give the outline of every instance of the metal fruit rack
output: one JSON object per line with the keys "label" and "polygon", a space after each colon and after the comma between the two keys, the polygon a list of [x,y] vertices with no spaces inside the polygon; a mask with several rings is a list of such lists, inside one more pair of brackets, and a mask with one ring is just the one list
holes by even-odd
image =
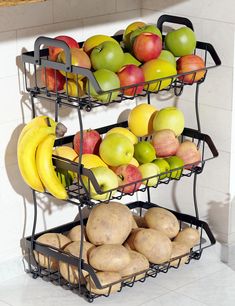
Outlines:
{"label": "metal fruit rack", "polygon": [[[87,207],[91,208],[101,202],[108,202],[112,200],[120,200],[126,195],[132,195],[137,192],[145,192],[147,196],[147,202],[134,202],[127,205],[131,210],[138,209],[139,214],[143,215],[144,211],[157,205],[151,203],[150,188],[159,188],[161,184],[167,184],[175,180],[180,180],[184,177],[193,177],[193,203],[195,211],[195,216],[187,215],[173,211],[180,223],[180,227],[186,225],[196,228],[200,231],[200,243],[185,254],[160,265],[150,263],[150,268],[132,276],[119,281],[121,291],[123,287],[131,287],[138,281],[143,282],[149,277],[155,277],[161,272],[165,273],[171,268],[179,268],[182,257],[188,256],[187,264],[193,259],[199,260],[203,250],[216,242],[207,223],[199,219],[196,190],[197,182],[197,176],[203,171],[206,162],[218,156],[218,152],[213,142],[209,136],[201,132],[199,112],[199,87],[206,79],[208,70],[221,64],[220,59],[212,45],[208,43],[197,41],[195,52],[205,60],[205,68],[133,85],[119,88],[109,91],[102,91],[94,76],[93,71],[88,69],[71,65],[69,46],[64,42],[46,37],[40,37],[35,40],[34,50],[22,54],[26,89],[29,94],[32,108],[32,117],[36,116],[35,98],[44,99],[54,106],[55,120],[58,120],[60,108],[64,106],[77,109],[80,133],[82,139],[83,135],[82,111],[88,112],[97,107],[107,107],[111,104],[120,103],[125,100],[133,100],[140,96],[146,96],[149,104],[151,101],[151,95],[157,94],[161,91],[171,91],[177,96],[182,94],[185,86],[195,86],[195,112],[197,124],[197,131],[186,127],[181,136],[181,141],[188,139],[195,142],[202,155],[201,162],[197,165],[188,165],[168,171],[163,179],[158,175],[157,183],[153,187],[149,187],[143,184],[136,190],[130,194],[124,193],[124,186],[115,190],[108,190],[106,199],[102,201],[92,200],[90,195],[89,184],[93,185],[98,194],[103,194],[91,170],[85,168],[81,162],[81,153],[77,163],[61,157],[53,156],[53,162],[56,170],[71,171],[77,173],[77,179],[67,187],[68,198],[67,202],[77,205],[80,218],[80,222],[73,222],[36,234],[37,216],[37,194],[33,189],[34,209],[34,216],[32,234],[25,239],[28,251],[24,259],[25,269],[35,278],[39,277],[70,289],[90,302],[100,296],[109,296],[114,283],[102,286],[92,267],[81,259],[56,248],[39,243],[35,240],[44,233],[53,232],[66,234],[74,226],[80,224],[82,229],[86,222],[83,216],[82,208]],[[41,85],[40,76],[40,70],[44,67],[54,68],[56,77],[56,71],[64,71],[66,78],[66,89],[68,80],[67,74],[71,72],[76,75],[83,74],[91,83],[98,94],[107,94],[107,100],[102,102],[91,97],[89,86],[86,94],[81,96],[68,96],[68,90],[57,90],[57,84],[54,92]],[[98,289],[108,289],[106,294],[94,294],[91,289],[85,287],[82,281],[75,285],[61,277],[60,272],[40,267],[35,258],[35,251],[45,255],[49,263],[52,257],[59,261],[63,261],[70,265],[76,266],[81,280],[85,280],[82,272],[86,270]],[[193,26],[190,20],[178,16],[162,15],[157,22],[157,26],[162,32],[164,23],[172,23],[189,26],[193,31]],[[43,46],[54,46],[63,48],[66,56],[66,64],[50,61],[48,48],[39,49]],[[204,77],[193,84],[186,84],[183,79],[188,74],[192,75],[192,80],[194,80],[197,72],[202,70],[206,71]],[[55,146],[72,144],[74,135],[55,140]],[[104,134],[113,127],[118,126],[127,127],[127,122],[123,122],[96,129],[100,134]],[[131,87],[135,93],[131,96],[124,96],[124,90]],[[83,183],[82,176],[87,176],[89,183],[87,189]],[[135,94],[139,85],[144,85],[144,90],[139,94]],[[161,90],[161,85],[164,80],[169,80],[169,85]],[[114,91],[118,92],[117,98],[113,100],[111,98]],[[150,91],[150,84],[155,84],[155,92]],[[122,35],[113,37],[121,43]],[[173,260],[178,260],[177,266],[171,264]],[[138,275],[144,273],[143,277],[137,279]],[[178,172],[177,178],[172,174]],[[83,243],[81,242],[81,255],[82,253]],[[48,77],[45,71],[45,79]]]}

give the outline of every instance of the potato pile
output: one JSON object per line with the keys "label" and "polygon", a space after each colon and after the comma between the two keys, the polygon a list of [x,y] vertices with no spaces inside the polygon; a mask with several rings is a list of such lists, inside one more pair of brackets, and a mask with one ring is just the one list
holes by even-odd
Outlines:
{"label": "potato pile", "polygon": [[[113,283],[111,290],[109,286],[102,289],[98,289],[91,278],[86,271],[83,271],[83,279],[80,280],[78,268],[63,262],[58,263],[55,259],[51,258],[50,262],[52,262],[50,269],[58,269],[65,280],[72,284],[84,283],[85,282],[88,290],[97,294],[104,294],[116,292],[120,289],[121,280],[124,279],[129,281],[138,280],[145,277],[145,273],[149,268],[149,263],[158,264],[162,264],[169,261],[171,265],[176,267],[185,263],[188,259],[188,255],[183,255],[189,253],[190,249],[200,242],[200,235],[197,229],[189,227],[180,230],[179,222],[173,213],[164,208],[154,207],[147,210],[144,216],[140,217],[132,213],[127,206],[117,202],[110,202],[107,204],[100,204],[93,208],[88,218],[83,237],[83,250],[82,257],[85,263],[89,263],[93,267],[100,282],[104,286]],[[56,247],[62,249],[67,253],[76,257],[80,257],[81,226],[77,225],[67,233],[67,237],[62,234],[51,234],[51,239],[55,235],[60,243],[57,243]],[[41,254],[37,254],[36,259],[41,266],[48,268],[46,257]],[[50,245],[48,233],[39,237],[37,241]],[[177,256],[184,256],[179,259],[171,260]],[[50,241],[55,246],[55,238]]]}

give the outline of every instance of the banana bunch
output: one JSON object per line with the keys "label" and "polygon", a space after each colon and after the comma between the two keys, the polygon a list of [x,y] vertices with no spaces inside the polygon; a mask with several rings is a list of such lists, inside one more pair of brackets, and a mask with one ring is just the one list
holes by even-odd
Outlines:
{"label": "banana bunch", "polygon": [[68,196],[65,188],[57,176],[52,161],[52,155],[54,143],[56,137],[62,137],[68,129],[61,123],[57,123],[52,119],[46,116],[38,116],[29,122],[23,129],[19,136],[17,148],[17,156],[19,169],[24,180],[31,188],[42,193],[46,190],[59,199],[67,199]]}

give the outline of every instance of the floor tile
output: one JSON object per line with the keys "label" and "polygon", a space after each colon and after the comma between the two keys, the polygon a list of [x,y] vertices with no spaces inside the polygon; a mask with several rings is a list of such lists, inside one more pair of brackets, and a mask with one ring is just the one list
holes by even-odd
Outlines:
{"label": "floor tile", "polygon": [[[162,273],[158,275],[156,280],[159,285],[167,289],[172,290],[185,286],[190,283],[194,283],[198,280],[204,277],[221,270],[227,268],[226,264],[222,263],[218,257],[216,256],[208,249],[203,252],[200,261],[195,260],[191,260],[191,262],[182,266],[177,269],[170,269],[167,274]],[[211,250],[214,248],[212,246]]]}
{"label": "floor tile", "polygon": [[200,302],[190,298],[184,295],[173,292],[169,292],[169,293],[163,295],[155,299],[149,301],[143,304],[140,305],[143,306],[172,306],[174,302],[174,306],[190,305],[191,306],[205,306],[206,304]]}
{"label": "floor tile", "polygon": [[[54,285],[39,278],[35,280],[26,274],[6,282],[0,285],[0,300],[12,306],[48,306],[58,306],[58,300],[59,302],[59,306],[68,306],[68,300],[70,306],[76,305],[83,306],[87,305],[86,301],[70,291]],[[119,293],[114,294],[108,298],[101,297],[94,301],[96,306],[107,305],[111,302],[113,306],[119,305],[128,300],[128,306],[135,306],[143,303],[150,299],[153,299],[169,292],[170,291],[156,284],[156,279],[147,279],[145,283],[138,283],[132,288],[125,288]]]}
{"label": "floor tile", "polygon": [[187,295],[188,297],[196,299],[205,304],[209,306],[211,305],[222,306],[231,306],[235,305],[235,271],[226,266],[222,270],[212,274],[212,275],[203,278],[193,283],[183,287],[176,290],[177,293]]}

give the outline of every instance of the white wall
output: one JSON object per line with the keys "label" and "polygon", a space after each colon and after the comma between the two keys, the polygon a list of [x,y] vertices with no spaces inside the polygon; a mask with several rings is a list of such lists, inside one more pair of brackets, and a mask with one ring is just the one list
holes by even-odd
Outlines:
{"label": "white wall", "polygon": [[[198,40],[209,42],[215,47],[222,61],[222,66],[209,71],[205,83],[201,85],[200,106],[201,123],[203,132],[210,135],[219,151],[219,157],[209,162],[206,165],[204,173],[198,177],[198,202],[200,215],[203,219],[207,219],[214,233],[219,241],[224,243],[229,246],[235,243],[235,230],[234,187],[234,128],[231,133],[232,123],[234,127],[234,84],[233,78],[234,72],[234,44],[235,22],[234,16],[235,4],[233,0],[218,1],[208,0],[199,1],[195,0],[166,0],[162,1],[146,0],[142,0],[142,18],[147,21],[157,21],[158,17],[164,13],[168,14],[177,15],[189,18],[193,23],[196,35]],[[173,204],[183,211],[193,212],[192,207],[191,185],[189,181],[184,183],[180,182],[175,189],[175,201]],[[195,125],[193,94],[193,88],[187,88],[181,97],[177,100],[177,105],[185,112],[187,125]],[[157,200],[167,201],[163,203],[169,204],[171,192],[161,189],[156,196]],[[229,259],[225,249],[223,256],[224,260]]]}
{"label": "white wall", "polygon": [[[40,35],[54,36],[66,34],[72,36],[78,41],[82,41],[92,35],[100,33],[111,35],[124,28],[131,22],[139,18],[140,14],[140,0],[127,1],[119,0],[48,0],[37,4],[22,5],[14,7],[0,8],[0,99],[2,107],[0,114],[0,206],[0,282],[15,275],[23,272],[23,266],[21,262],[21,254],[20,241],[23,236],[30,235],[32,228],[33,213],[32,196],[30,190],[24,183],[18,171],[16,152],[16,145],[19,133],[22,128],[22,124],[29,121],[31,117],[30,103],[23,84],[22,64],[20,57],[22,51],[33,49],[34,40]],[[41,231],[73,220],[77,213],[77,208],[42,196],[38,210],[38,216],[37,231]],[[115,106],[115,112],[111,109],[100,109],[90,114],[85,114],[85,127],[97,127],[97,117],[99,114],[99,125],[103,125],[102,121],[106,119],[107,124],[116,122],[119,115],[124,109],[128,108],[129,104],[125,103],[119,107]],[[68,126],[69,134],[75,133],[78,128],[76,112],[67,110],[61,114],[60,120]],[[50,114],[52,106],[45,102],[39,104],[41,113]]]}

